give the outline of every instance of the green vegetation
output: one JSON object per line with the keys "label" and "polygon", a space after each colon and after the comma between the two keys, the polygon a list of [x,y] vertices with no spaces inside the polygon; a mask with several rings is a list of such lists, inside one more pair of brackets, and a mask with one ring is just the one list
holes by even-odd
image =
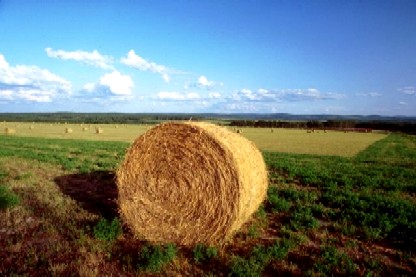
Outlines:
{"label": "green vegetation", "polygon": [[17,195],[16,195],[12,192],[6,187],[2,185],[0,185],[0,210],[6,209],[14,206],[18,204],[19,204],[19,199]]}
{"label": "green vegetation", "polygon": [[2,146],[0,149],[0,157],[16,157],[59,165],[63,170],[74,171],[84,173],[100,170],[115,170],[118,163],[123,159],[125,151],[129,144],[121,142],[82,141],[59,139],[29,138],[23,137],[16,137],[0,136],[0,142]]}
{"label": "green vegetation", "polygon": [[270,260],[270,256],[266,249],[262,246],[256,246],[252,251],[250,257],[246,259],[237,255],[232,258],[230,266],[230,271],[228,276],[237,277],[249,276],[251,277],[260,276],[266,266]]}
{"label": "green vegetation", "polygon": [[7,178],[7,173],[0,171],[0,210],[4,210],[5,209],[10,208],[19,204],[19,200],[18,196],[11,191],[6,186],[2,184],[5,178],[6,176]]}
{"label": "green vegetation", "polygon": [[122,233],[122,230],[120,221],[116,218],[115,218],[111,221],[104,219],[106,218],[101,218],[96,225],[93,230],[95,238],[105,241],[111,241],[109,242],[116,240],[118,236]]}
{"label": "green vegetation", "polygon": [[[271,169],[272,178],[277,178],[281,175],[287,176],[285,180],[301,185],[302,189],[271,187],[268,192],[271,211],[290,212],[290,226],[296,230],[304,228],[315,228],[319,225],[316,218],[323,220],[330,220],[344,227],[344,233],[357,237],[365,236],[368,240],[375,240],[388,239],[404,247],[416,247],[416,208],[413,197],[416,187],[416,138],[412,136],[400,135],[391,135],[385,139],[374,144],[364,152],[353,158],[325,157],[276,153],[266,153],[265,158]],[[345,221],[349,225],[346,231]]]}
{"label": "green vegetation", "polygon": [[166,246],[158,245],[147,245],[142,248],[139,254],[139,259],[138,268],[142,270],[153,272],[159,272],[162,268],[165,265],[172,261],[176,257],[177,249],[174,244],[167,244]]}
{"label": "green vegetation", "polygon": [[331,246],[326,246],[321,249],[320,256],[314,266],[314,269],[321,274],[325,276],[331,275],[346,276],[353,276],[357,275],[357,266],[348,255],[339,252],[335,247]]}
{"label": "green vegetation", "polygon": [[[275,152],[263,152],[269,170],[270,184],[266,200],[253,217],[227,244],[217,248],[201,245],[189,249],[168,245],[154,245],[140,240],[128,231],[123,232],[117,213],[117,191],[112,174],[122,160],[129,143],[121,142],[36,138],[0,135],[0,246],[0,272],[6,276],[28,275],[59,276],[75,275],[92,276],[131,275],[146,276],[154,274],[165,275],[265,276],[298,275],[325,276],[330,275],[411,276],[416,269],[416,137],[402,134],[391,134],[375,142],[355,156],[343,155],[314,155]],[[299,147],[308,148],[310,141],[318,140],[320,135],[325,140],[324,134],[309,134],[294,129],[293,136],[298,135]],[[265,130],[253,129],[247,133],[252,136],[265,134]],[[324,149],[326,144],[321,141],[319,145]],[[342,152],[344,145],[336,151]]]}
{"label": "green vegetation", "polygon": [[291,240],[287,239],[283,239],[282,241],[277,240],[273,245],[267,247],[260,245],[254,247],[251,252],[249,257],[245,258],[237,255],[233,256],[230,263],[230,269],[229,276],[260,276],[267,266],[274,260],[281,260],[287,257],[289,250],[296,244]]}
{"label": "green vegetation", "polygon": [[193,250],[193,254],[194,260],[196,263],[208,262],[218,256],[218,252],[216,248],[214,247],[206,246],[202,244],[197,244]]}

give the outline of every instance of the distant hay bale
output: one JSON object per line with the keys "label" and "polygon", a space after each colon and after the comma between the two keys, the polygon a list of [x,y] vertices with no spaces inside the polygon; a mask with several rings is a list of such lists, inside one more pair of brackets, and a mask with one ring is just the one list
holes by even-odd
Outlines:
{"label": "distant hay bale", "polygon": [[237,128],[236,133],[240,134],[244,132],[243,131],[242,129],[238,129]]}
{"label": "distant hay bale", "polygon": [[96,134],[100,134],[104,132],[103,129],[99,128],[96,128]]}
{"label": "distant hay bale", "polygon": [[65,128],[65,133],[71,133],[74,131],[70,128]]}
{"label": "distant hay bale", "polygon": [[29,126],[29,129],[32,130],[34,129],[34,126],[30,125],[32,126]]}
{"label": "distant hay bale", "polygon": [[5,134],[15,134],[16,132],[16,130],[8,127],[6,127],[5,130]]}
{"label": "distant hay bale", "polygon": [[181,245],[193,246],[199,243],[210,245],[222,244],[238,230],[258,208],[265,198],[268,185],[267,171],[262,155],[253,143],[243,137],[224,128],[211,124],[198,122],[175,123],[171,122],[158,125],[136,139],[129,149],[122,164],[116,172],[120,212],[123,219],[137,235],[151,242],[165,243],[170,242]]}
{"label": "distant hay bale", "polygon": [[84,127],[83,126],[82,131],[86,131],[90,128],[87,127]]}

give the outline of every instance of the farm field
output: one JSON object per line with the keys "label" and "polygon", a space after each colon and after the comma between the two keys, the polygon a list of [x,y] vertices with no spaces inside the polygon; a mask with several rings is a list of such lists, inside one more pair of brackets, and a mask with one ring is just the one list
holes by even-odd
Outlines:
{"label": "farm field", "polygon": [[[348,157],[352,157],[376,141],[386,137],[386,134],[380,133],[360,133],[352,132],[346,133],[338,131],[333,131],[309,133],[305,130],[295,129],[276,129],[260,128],[240,128],[243,136],[254,142],[258,148],[264,151],[306,154],[332,155]],[[152,126],[150,125],[114,124],[62,124],[7,122],[3,122],[1,126],[4,133],[5,128],[13,128],[16,132],[14,136],[51,138],[74,139],[108,141],[119,141],[132,142],[137,137],[145,132]],[[96,133],[96,128],[100,128],[103,132],[99,134]],[[65,133],[66,129],[70,129],[70,133]],[[236,131],[235,127],[230,130]]]}
{"label": "farm field", "polygon": [[[146,126],[119,126],[113,129],[101,124],[104,132],[99,134],[83,132],[80,125],[54,127],[35,124],[33,129],[21,123],[14,135],[0,134],[0,275],[57,276],[252,276],[306,275],[319,276],[335,275],[376,276],[412,276],[416,269],[416,137],[402,134],[308,133],[304,130],[265,129],[243,128],[243,135],[254,141],[262,151],[269,171],[270,186],[266,200],[250,221],[226,244],[218,248],[202,245],[189,249],[174,245],[151,245],[135,238],[119,219],[117,209],[117,191],[114,181],[114,173],[131,141],[146,130]],[[65,133],[65,128],[73,128],[73,133]]]}

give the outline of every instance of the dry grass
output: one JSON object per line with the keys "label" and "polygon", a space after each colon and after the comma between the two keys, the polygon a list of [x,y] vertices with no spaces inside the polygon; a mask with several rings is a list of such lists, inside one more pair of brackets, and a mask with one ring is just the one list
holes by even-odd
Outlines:
{"label": "dry grass", "polygon": [[386,134],[378,133],[352,133],[354,132],[345,133],[337,131],[332,131],[308,133],[304,130],[296,129],[276,129],[272,132],[266,128],[244,128],[244,136],[256,143],[257,147],[266,151],[290,153],[305,154],[331,155],[347,157],[351,157],[362,151],[375,142],[386,137]]}
{"label": "dry grass", "polygon": [[[265,151],[306,154],[331,155],[349,157],[353,156],[367,148],[371,144],[385,137],[385,133],[356,133],[352,132],[346,133],[335,131],[309,133],[305,130],[293,129],[285,129],[275,128],[272,133],[269,128],[240,128],[243,136],[254,142],[260,150]],[[8,122],[8,126],[20,125],[17,133],[19,136],[74,139],[110,141],[122,141],[133,142],[140,135],[144,133],[149,129],[149,125],[125,124],[116,124],[99,125],[89,124],[83,127],[83,132],[74,132],[71,134],[66,134],[62,132],[63,129],[70,128],[74,130],[78,130],[80,124],[41,124],[37,123],[35,129],[29,131],[29,127],[33,123]],[[101,128],[106,131],[98,135],[95,132],[96,128]],[[232,132],[236,133],[237,128],[229,128]]]}
{"label": "dry grass", "polygon": [[[47,276],[51,273],[45,272],[45,267],[61,276],[71,276],[79,271],[82,266],[87,265],[87,253],[82,253],[78,248],[89,247],[92,239],[77,242],[76,238],[82,237],[83,230],[78,227],[95,221],[99,216],[90,213],[81,208],[78,203],[63,193],[55,183],[54,178],[63,174],[63,171],[52,165],[16,158],[11,159],[1,157],[0,162],[4,171],[8,172],[7,186],[17,194],[21,200],[21,204],[12,209],[0,212],[0,244],[3,248],[0,252],[0,271],[9,276],[22,274],[11,274],[15,272],[30,276]],[[3,270],[11,267],[10,275]],[[19,263],[18,267],[13,266],[13,263]]]}
{"label": "dry grass", "polygon": [[5,130],[5,134],[15,134],[16,133],[16,129],[14,129],[6,127]]}
{"label": "dry grass", "polygon": [[125,220],[136,233],[150,241],[167,243],[171,242],[182,245],[192,245],[203,243],[211,245],[223,243],[248,220],[265,198],[268,184],[266,167],[262,156],[253,143],[241,136],[215,125],[204,123],[165,123],[157,126],[138,138],[130,148],[122,165],[117,172],[117,180],[120,210]]}

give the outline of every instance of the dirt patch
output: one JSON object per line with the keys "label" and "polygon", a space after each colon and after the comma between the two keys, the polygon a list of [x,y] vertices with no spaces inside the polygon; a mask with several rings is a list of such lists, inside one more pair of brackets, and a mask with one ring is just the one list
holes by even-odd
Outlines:
{"label": "dirt patch", "polygon": [[118,216],[117,201],[118,197],[118,193],[115,181],[115,176],[113,172],[107,171],[96,171],[85,174],[73,174],[56,177],[54,180],[62,192],[77,202],[81,207],[89,212],[103,216],[104,218],[111,219]]}

